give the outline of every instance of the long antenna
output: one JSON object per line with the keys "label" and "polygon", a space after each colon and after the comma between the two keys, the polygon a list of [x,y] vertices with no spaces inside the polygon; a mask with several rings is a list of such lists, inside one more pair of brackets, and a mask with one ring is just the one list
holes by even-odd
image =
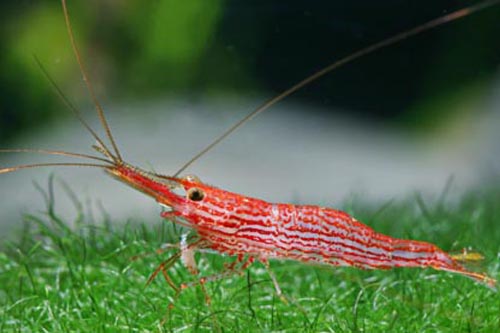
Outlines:
{"label": "long antenna", "polygon": [[40,163],[36,164],[30,164],[20,165],[12,167],[0,168],[0,174],[6,173],[13,172],[23,169],[34,168],[49,166],[71,166],[90,167],[105,168],[109,168],[109,166],[97,164],[87,163]]}
{"label": "long antenna", "polygon": [[397,43],[412,36],[416,35],[449,22],[454,21],[486,8],[500,3],[500,0],[490,0],[485,2],[452,12],[444,16],[434,19],[416,27],[405,31],[359,50],[327,66],[302,80],[278,95],[270,99],[229,128],[222,134],[212,141],[210,144],[200,151],[184,164],[173,176],[176,177],[187,168],[231,134],[243,125],[261,113],[280,101],[312,82],[320,78],[338,68],[357,59],[383,48]]}
{"label": "long antenna", "polygon": [[79,110],[74,106],[63,92],[58,85],[50,75],[46,69],[35,54],[34,58],[38,66],[46,78],[52,86],[56,93],[63,102],[74,114],[79,121],[99,144],[102,148],[102,153],[109,158],[113,160],[117,160],[116,159],[102,140],[98,135],[84,119],[81,114]]}
{"label": "long antenna", "polygon": [[100,157],[95,156],[87,154],[70,152],[57,150],[35,149],[0,149],[0,153],[36,153],[50,155],[62,156],[80,158],[90,159],[99,161],[111,164],[113,164],[113,162]]}
{"label": "long antenna", "polygon": [[72,27],[69,16],[68,10],[66,4],[66,0],[61,0],[67,30],[74,53],[77,61],[79,65],[82,77],[85,84],[92,100],[94,104],[101,123],[111,144],[116,155],[115,162],[119,163],[122,162],[122,159],[114,139],[112,135],[110,127],[106,119],[102,106],[97,98],[90,80],[86,71],[77,46],[75,40]]}

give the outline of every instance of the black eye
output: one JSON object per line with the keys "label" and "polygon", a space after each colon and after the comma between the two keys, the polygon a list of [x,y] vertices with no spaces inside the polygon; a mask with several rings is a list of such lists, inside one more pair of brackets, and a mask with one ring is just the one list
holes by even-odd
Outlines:
{"label": "black eye", "polygon": [[191,200],[194,201],[200,201],[204,199],[205,194],[201,189],[197,188],[190,188],[187,193],[187,197]]}

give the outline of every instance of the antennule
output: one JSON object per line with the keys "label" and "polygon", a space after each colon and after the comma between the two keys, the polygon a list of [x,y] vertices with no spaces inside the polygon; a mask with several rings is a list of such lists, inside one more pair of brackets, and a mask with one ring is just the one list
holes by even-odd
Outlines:
{"label": "antennule", "polygon": [[80,53],[75,40],[72,27],[69,16],[68,10],[66,4],[66,0],[61,0],[67,30],[72,48],[79,66],[82,77],[91,98],[95,106],[98,116],[108,138],[111,144],[116,155],[115,162],[117,163],[121,163],[122,159],[119,151],[114,139],[109,125],[106,118],[102,107],[95,93],[92,85],[84,66],[83,62],[81,58]]}
{"label": "antennule", "polygon": [[99,136],[97,134],[83,118],[80,112],[69,100],[56,83],[49,74],[41,62],[35,54],[34,59],[47,80],[48,80],[59,97],[63,102],[74,114],[79,121],[94,138],[103,148],[102,154],[116,162],[117,159],[110,151]]}

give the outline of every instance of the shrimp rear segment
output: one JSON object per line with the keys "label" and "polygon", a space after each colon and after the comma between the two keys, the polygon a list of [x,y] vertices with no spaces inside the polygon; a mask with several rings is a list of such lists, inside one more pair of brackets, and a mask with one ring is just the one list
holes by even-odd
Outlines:
{"label": "shrimp rear segment", "polygon": [[285,229],[284,234],[295,237],[294,245],[297,247],[293,249],[300,261],[314,261],[321,263],[338,266],[352,266],[365,269],[388,269],[396,267],[431,267],[438,270],[444,270],[465,275],[494,288],[495,281],[485,275],[468,271],[449,255],[435,245],[425,242],[399,239],[378,233],[342,211],[314,206],[297,206],[294,213],[285,215],[296,217],[295,222],[288,217],[288,224],[284,222]]}
{"label": "shrimp rear segment", "polygon": [[[344,212],[324,207],[307,205],[276,204],[226,191],[205,184],[196,179],[168,177],[152,174],[125,164],[109,171],[113,176],[153,197],[160,203],[171,207],[172,211],[164,215],[180,218],[197,231],[200,237],[206,241],[208,248],[231,255],[246,255],[265,261],[270,258],[284,259],[337,266],[352,266],[364,269],[388,269],[396,267],[427,267],[461,274],[494,288],[496,282],[485,275],[467,270],[454,258],[436,246],[425,242],[393,238],[376,232]],[[174,188],[180,188],[186,193],[180,194],[174,192]]]}

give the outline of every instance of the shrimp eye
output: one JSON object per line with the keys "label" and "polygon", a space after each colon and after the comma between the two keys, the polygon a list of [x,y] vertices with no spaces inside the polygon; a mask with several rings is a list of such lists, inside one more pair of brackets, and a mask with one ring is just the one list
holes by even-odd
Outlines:
{"label": "shrimp eye", "polygon": [[190,188],[187,192],[187,196],[190,200],[195,201],[202,201],[205,196],[205,194],[201,189],[192,187],[194,188]]}

